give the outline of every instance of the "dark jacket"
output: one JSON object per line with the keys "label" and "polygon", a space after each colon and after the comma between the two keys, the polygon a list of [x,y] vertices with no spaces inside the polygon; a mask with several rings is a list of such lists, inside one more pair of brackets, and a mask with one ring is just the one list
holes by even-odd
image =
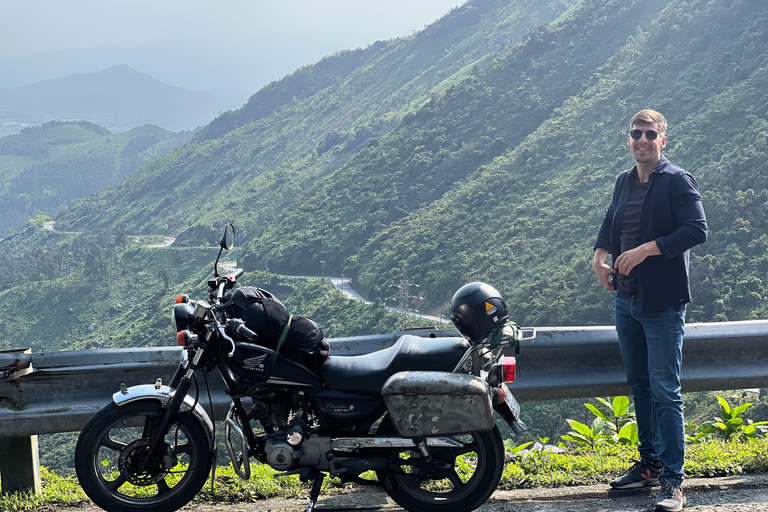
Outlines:
{"label": "dark jacket", "polygon": [[[689,278],[689,248],[704,242],[707,237],[707,225],[696,180],[690,174],[673,164],[663,155],[650,176],[650,187],[641,211],[640,222],[639,245],[654,240],[662,255],[648,257],[631,272],[638,272],[638,296],[642,302],[644,311],[659,311],[691,301]],[[609,249],[614,263],[620,254],[620,234],[624,208],[629,197],[631,184],[630,173],[638,173],[635,167],[618,175],[611,203],[602,222],[594,248]]]}

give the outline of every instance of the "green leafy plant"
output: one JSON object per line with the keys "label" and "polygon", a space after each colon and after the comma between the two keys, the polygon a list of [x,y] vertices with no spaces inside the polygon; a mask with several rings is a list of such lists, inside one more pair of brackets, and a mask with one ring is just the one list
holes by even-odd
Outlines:
{"label": "green leafy plant", "polygon": [[588,403],[584,406],[594,414],[595,418],[590,426],[571,419],[566,420],[573,430],[566,435],[561,437],[565,440],[570,441],[581,447],[594,448],[597,443],[602,442],[609,444],[617,444],[629,446],[635,446],[639,443],[637,425],[636,426],[634,407],[629,398],[625,396],[617,396],[612,399],[606,398],[595,398],[603,407]]}
{"label": "green leafy plant", "polygon": [[611,433],[605,431],[608,427],[607,422],[600,418],[595,418],[589,426],[585,424],[571,419],[566,419],[573,430],[567,434],[562,436],[562,439],[573,443],[582,448],[587,448],[594,449],[598,443],[605,442],[605,440],[611,438]]}
{"label": "green leafy plant", "polygon": [[591,411],[595,416],[606,422],[608,428],[613,432],[615,441],[624,444],[622,440],[632,440],[632,431],[637,438],[637,428],[628,427],[635,423],[635,418],[634,405],[627,396],[616,396],[610,402],[608,398],[595,398],[604,406],[605,410],[593,404],[585,404],[585,407]]}
{"label": "green leafy plant", "polygon": [[637,446],[639,443],[638,428],[636,422],[632,422],[624,425],[619,432],[617,436],[616,442],[622,445],[633,446]]}
{"label": "green leafy plant", "polygon": [[716,434],[722,437],[726,441],[737,441],[739,442],[750,441],[762,436],[768,429],[768,421],[754,422],[749,421],[745,422],[742,416],[747,409],[754,404],[750,402],[746,402],[735,407],[731,407],[729,403],[721,396],[717,396],[717,399],[720,404],[720,418],[710,421],[705,422],[694,431],[693,439],[710,434]]}
{"label": "green leafy plant", "polygon": [[507,458],[514,457],[534,443],[532,442],[527,442],[516,445],[513,441],[506,439],[508,440],[504,440],[505,454]]}

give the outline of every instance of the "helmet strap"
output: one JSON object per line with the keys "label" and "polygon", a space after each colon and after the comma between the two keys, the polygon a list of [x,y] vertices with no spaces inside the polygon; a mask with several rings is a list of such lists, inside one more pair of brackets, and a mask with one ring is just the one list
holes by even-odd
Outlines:
{"label": "helmet strap", "polygon": [[495,349],[501,345],[502,337],[502,332],[504,327],[504,323],[494,328],[491,332],[489,337],[490,341],[490,348]]}
{"label": "helmet strap", "polygon": [[519,327],[514,321],[508,321],[503,324],[496,327],[492,330],[489,336],[490,348],[494,349],[501,345],[504,330],[506,326],[512,327],[512,336],[508,339],[511,347],[516,348],[519,346],[519,340],[520,332]]}

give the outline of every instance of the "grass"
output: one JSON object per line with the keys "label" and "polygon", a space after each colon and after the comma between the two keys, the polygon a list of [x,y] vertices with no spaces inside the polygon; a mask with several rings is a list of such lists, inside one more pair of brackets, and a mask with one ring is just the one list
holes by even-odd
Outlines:
{"label": "grass", "polygon": [[[605,444],[594,450],[578,450],[562,454],[535,452],[508,459],[499,488],[504,489],[582,485],[606,482],[624,472],[638,456],[636,449]],[[768,438],[761,438],[748,443],[738,443],[712,439],[687,446],[685,471],[687,477],[717,477],[739,474],[768,472]],[[199,503],[220,502],[252,502],[275,497],[306,497],[310,488],[295,476],[275,478],[275,471],[263,465],[252,464],[252,477],[247,481],[240,479],[230,467],[219,467],[212,491],[209,481],[193,501]],[[51,505],[68,506],[89,501],[73,475],[62,475],[41,467],[42,494],[20,493],[0,496],[0,512],[44,511]],[[356,487],[351,484],[341,484],[338,479],[325,479],[322,491],[324,495],[348,492]]]}
{"label": "grass", "polygon": [[[599,444],[595,450],[581,450],[561,454],[537,452],[515,458],[506,465],[500,486],[501,489],[587,485],[608,481],[624,473],[639,456],[635,448],[604,444]],[[763,438],[747,443],[736,443],[713,439],[694,444],[687,445],[685,470],[686,478],[717,477],[748,473],[761,473],[768,472],[768,438]]]}
{"label": "grass", "polygon": [[0,495],[0,512],[18,512],[44,510],[47,505],[76,505],[83,502],[90,502],[74,476],[61,476],[41,466],[41,476],[42,490],[41,494],[36,495],[31,492],[26,492]]}

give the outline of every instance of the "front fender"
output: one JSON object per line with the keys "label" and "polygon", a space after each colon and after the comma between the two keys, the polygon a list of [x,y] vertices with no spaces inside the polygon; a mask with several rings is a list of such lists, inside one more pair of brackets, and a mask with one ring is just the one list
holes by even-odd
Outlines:
{"label": "front fender", "polygon": [[[148,384],[130,387],[114,393],[112,397],[114,403],[119,406],[125,405],[139,400],[152,399],[158,400],[165,406],[171,399],[176,391],[166,386],[158,386]],[[197,418],[207,431],[211,447],[213,446],[213,438],[214,426],[210,418],[202,406],[194,401],[190,396],[186,396],[181,407],[181,412],[192,411],[193,415]]]}

